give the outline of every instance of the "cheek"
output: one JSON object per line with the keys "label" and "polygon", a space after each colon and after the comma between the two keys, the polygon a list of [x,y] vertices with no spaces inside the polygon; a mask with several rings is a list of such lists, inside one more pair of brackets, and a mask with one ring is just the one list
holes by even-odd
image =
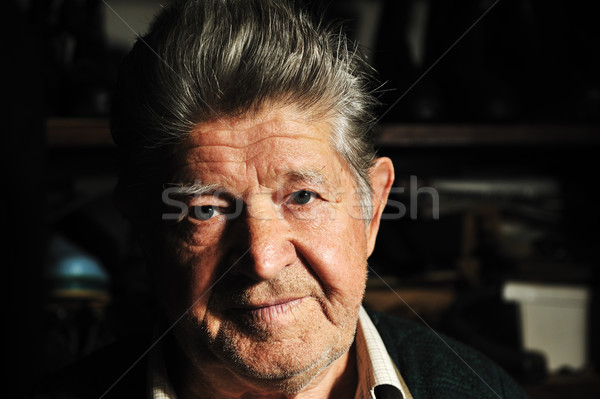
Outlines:
{"label": "cheek", "polygon": [[160,247],[162,248],[161,255],[155,258],[155,284],[160,290],[158,294],[163,305],[171,318],[177,319],[186,311],[191,310],[199,316],[203,316],[210,293],[210,288],[215,280],[215,270],[220,254],[218,246],[190,245],[190,241],[180,234],[166,233],[166,238]]}
{"label": "cheek", "polygon": [[366,279],[367,267],[366,256],[367,250],[366,229],[362,220],[356,220],[348,216],[342,217],[340,211],[336,218],[324,217],[302,222],[295,230],[299,255],[305,258],[307,263],[326,290],[331,295],[340,295],[344,297],[353,296],[362,296]]}

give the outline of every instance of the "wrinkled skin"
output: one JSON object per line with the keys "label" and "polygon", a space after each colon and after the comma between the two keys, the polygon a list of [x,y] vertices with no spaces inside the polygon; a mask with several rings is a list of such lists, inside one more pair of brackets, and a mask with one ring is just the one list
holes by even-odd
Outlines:
{"label": "wrinkled skin", "polygon": [[160,235],[146,234],[145,247],[168,322],[175,323],[176,353],[169,356],[169,371],[180,397],[327,397],[334,392],[352,394],[357,378],[351,349],[366,281],[368,256],[372,253],[383,207],[393,180],[393,170],[390,159],[380,157],[371,171],[374,219],[368,224],[361,217],[353,177],[346,164],[330,146],[327,121],[309,121],[291,107],[267,109],[251,118],[228,118],[198,125],[188,140],[176,150],[171,182],[209,185],[207,193],[188,197],[189,214],[178,223],[165,227]]}

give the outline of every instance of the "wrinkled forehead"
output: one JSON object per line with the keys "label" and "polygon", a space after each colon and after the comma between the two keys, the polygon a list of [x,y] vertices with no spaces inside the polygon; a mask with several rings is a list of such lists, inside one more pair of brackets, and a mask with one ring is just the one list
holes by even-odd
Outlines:
{"label": "wrinkled forehead", "polygon": [[324,143],[329,143],[329,125],[326,121],[310,122],[293,115],[275,115],[271,118],[243,119],[220,119],[207,123],[201,123],[192,131],[185,143],[186,148],[209,146],[221,146],[225,145],[234,148],[247,148],[262,141],[270,139],[299,139],[314,140]]}
{"label": "wrinkled forehead", "polygon": [[313,155],[335,156],[331,142],[331,125],[329,119],[323,118],[311,118],[291,107],[274,109],[240,117],[220,117],[208,122],[202,122],[196,125],[187,138],[173,149],[174,167],[181,166],[181,162],[189,162],[191,156],[196,161],[214,162],[220,160],[238,162],[243,162],[254,156],[268,156],[269,149],[274,153],[284,150],[292,151],[307,158]]}

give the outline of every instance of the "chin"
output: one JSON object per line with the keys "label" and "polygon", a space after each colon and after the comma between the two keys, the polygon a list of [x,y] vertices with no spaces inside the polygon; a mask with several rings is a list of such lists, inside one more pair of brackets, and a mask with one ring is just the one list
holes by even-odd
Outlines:
{"label": "chin", "polygon": [[280,392],[292,395],[306,388],[326,369],[348,352],[354,340],[359,304],[355,308],[347,306],[337,313],[339,319],[333,321],[325,315],[318,303],[313,301],[306,301],[301,308],[296,311],[293,321],[280,320],[276,322],[243,317],[207,317],[202,320],[192,316],[183,320],[176,330],[179,336],[179,341],[187,356],[198,369],[214,371],[213,376],[222,378],[227,375],[235,380],[258,391],[267,391]]}
{"label": "chin", "polygon": [[211,343],[211,352],[228,368],[235,374],[246,380],[249,384],[257,388],[284,392],[291,395],[303,390],[308,385],[323,371],[348,352],[354,340],[355,330],[349,331],[345,330],[337,331],[333,334],[329,331],[325,331],[323,335],[308,330],[298,336],[303,338],[286,339],[282,337],[275,339],[264,337],[256,341],[255,336],[247,336],[233,326],[224,325],[217,339]]}
{"label": "chin", "polygon": [[257,389],[284,393],[288,395],[294,395],[303,390],[326,369],[348,352],[354,340],[350,341],[341,347],[328,350],[316,357],[314,353],[309,356],[305,353],[299,356],[293,352],[287,356],[279,354],[276,360],[267,353],[259,359],[250,359],[246,356],[240,356],[236,353],[223,352],[228,359],[222,359],[228,362],[234,373],[246,380],[248,384],[253,386]]}

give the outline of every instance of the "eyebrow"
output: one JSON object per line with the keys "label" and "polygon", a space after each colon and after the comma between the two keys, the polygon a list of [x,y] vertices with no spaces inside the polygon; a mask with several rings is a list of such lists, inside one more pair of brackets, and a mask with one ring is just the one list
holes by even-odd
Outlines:
{"label": "eyebrow", "polygon": [[283,175],[285,179],[292,183],[297,182],[307,182],[312,183],[317,185],[321,185],[328,182],[328,179],[322,174],[320,170],[310,169],[295,169],[286,171]]}
{"label": "eyebrow", "polygon": [[211,183],[212,184],[205,184],[201,182],[197,181],[193,183],[170,183],[165,185],[164,188],[169,188],[176,192],[176,194],[184,196],[201,195],[212,193],[218,190],[225,191],[220,185]]}
{"label": "eyebrow", "polygon": [[[169,188],[178,195],[185,196],[193,196],[211,194],[217,191],[228,193],[226,189],[220,185],[215,183],[203,183],[199,181],[195,181],[194,183],[169,183],[164,185],[165,189]],[[327,184],[330,181],[322,174],[320,170],[312,169],[293,169],[284,172],[282,175],[287,184],[299,182],[306,182],[317,185]]]}

